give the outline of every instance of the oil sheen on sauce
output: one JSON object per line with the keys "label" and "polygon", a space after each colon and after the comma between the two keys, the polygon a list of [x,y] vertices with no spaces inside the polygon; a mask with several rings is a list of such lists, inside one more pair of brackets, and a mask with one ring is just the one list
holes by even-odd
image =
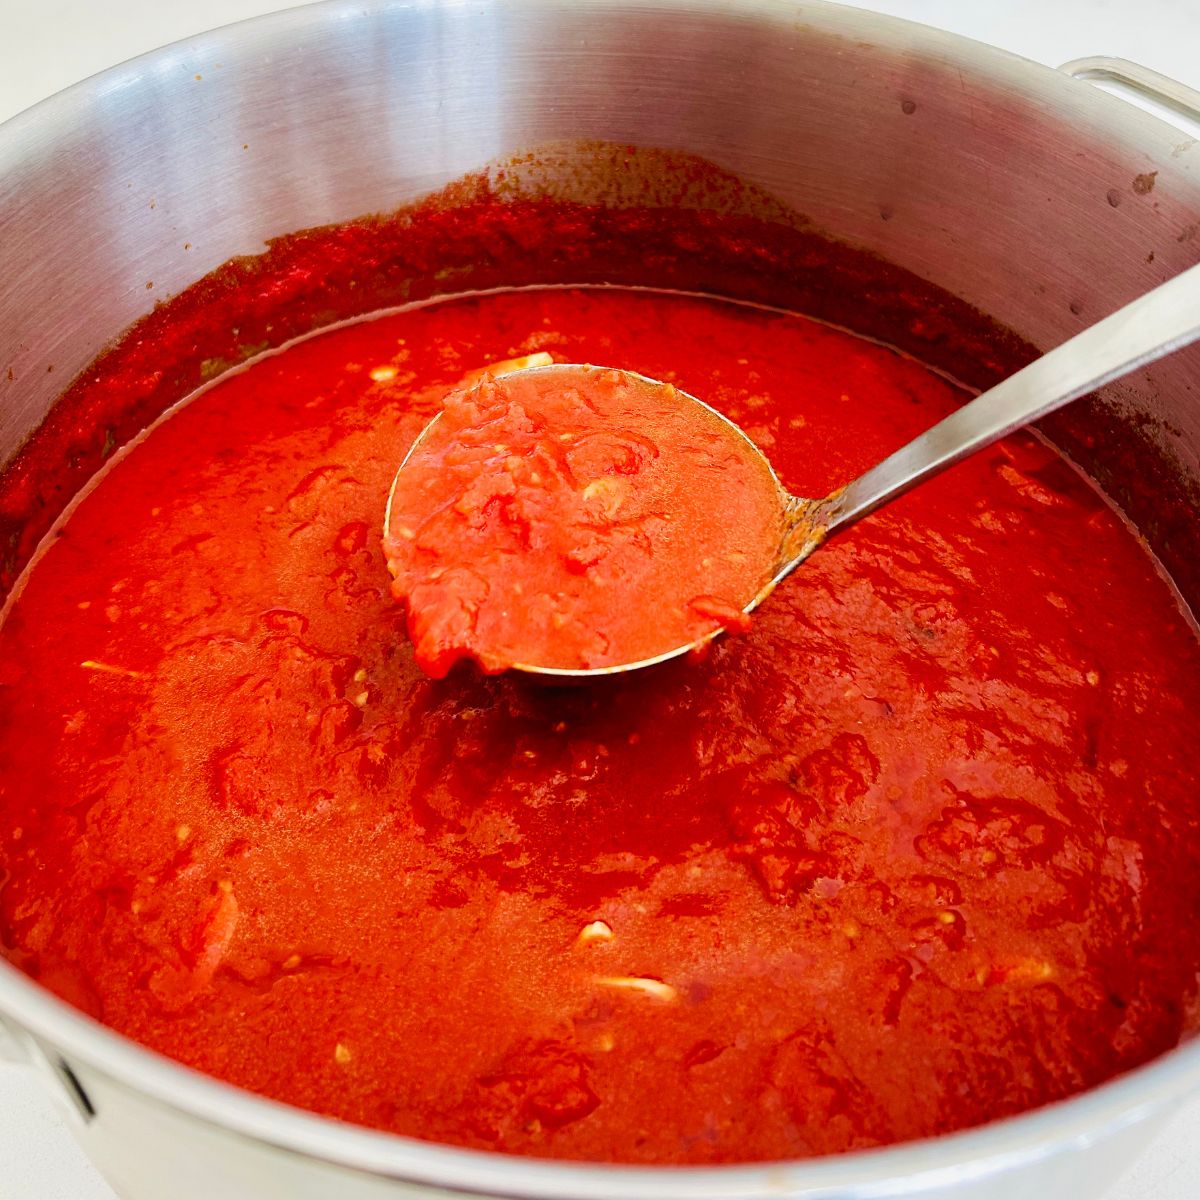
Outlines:
{"label": "oil sheen on sauce", "polygon": [[1087,484],[1032,436],[1017,435],[917,490],[828,544],[778,590],[745,635],[631,678],[565,690],[458,666],[438,681],[417,669],[378,545],[383,503],[398,461],[450,389],[487,363],[535,353],[630,368],[703,397],[746,429],[793,493],[820,496],[887,454],[962,401],[949,384],[911,360],[802,318],[665,293],[555,289],[495,294],[435,304],[318,336],[218,383],[125,455],[77,508],[33,567],[0,635],[0,944],[18,967],[117,1030],[199,1069],[299,1106],[418,1137],[521,1154],[622,1162],[707,1163],[817,1155],[953,1130],[1068,1095],[1156,1055],[1196,1028],[1200,821],[1193,719],[1200,706],[1200,655],[1193,632],[1141,546]]}

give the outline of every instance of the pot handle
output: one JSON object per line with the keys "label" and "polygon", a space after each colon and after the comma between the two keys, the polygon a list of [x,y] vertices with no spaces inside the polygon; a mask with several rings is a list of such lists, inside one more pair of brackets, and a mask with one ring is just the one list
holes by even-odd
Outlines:
{"label": "pot handle", "polygon": [[1075,59],[1061,66],[1060,70],[1075,79],[1114,84],[1174,115],[1200,126],[1200,92],[1167,76],[1129,60],[1104,56],[1093,56]]}

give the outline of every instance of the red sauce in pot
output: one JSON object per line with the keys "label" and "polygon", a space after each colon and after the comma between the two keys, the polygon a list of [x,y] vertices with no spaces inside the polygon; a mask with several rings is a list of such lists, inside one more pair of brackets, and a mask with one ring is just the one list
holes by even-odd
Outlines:
{"label": "red sauce in pot", "polygon": [[384,499],[398,461],[450,389],[488,362],[534,352],[631,368],[704,397],[764,447],[789,491],[820,495],[876,461],[962,400],[942,378],[882,347],[797,317],[671,294],[554,289],[482,296],[420,308],[319,336],[219,382],[116,462],[35,563],[0,632],[0,944],[27,973],[123,1033],[200,1069],[284,1101],[399,1133],[512,1153],[609,1161],[709,1163],[823,1154],[952,1130],[1069,1095],[1156,1055],[1197,1027],[1200,792],[1193,746],[1200,677],[1197,638],[1140,544],[1086,482],[1030,435],[1011,438],[840,535],[776,592],[745,636],[716,642],[707,658],[569,691],[460,666],[438,681],[418,670],[377,544]]}
{"label": "red sauce in pot", "polygon": [[726,627],[742,631],[750,626],[744,610],[772,576],[783,531],[780,489],[769,467],[736,429],[668,384],[657,385],[611,369],[574,365],[550,370],[526,369],[482,379],[447,396],[442,410],[410,451],[392,489],[384,548],[394,580],[393,594],[406,605],[417,664],[438,679],[458,660],[468,656],[491,674],[515,665],[578,670],[637,663],[687,645]]}

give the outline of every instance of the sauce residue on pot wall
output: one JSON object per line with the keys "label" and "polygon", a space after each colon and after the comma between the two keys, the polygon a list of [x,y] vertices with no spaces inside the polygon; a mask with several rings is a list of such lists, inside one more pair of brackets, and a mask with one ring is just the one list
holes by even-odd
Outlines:
{"label": "sauce residue on pot wall", "polygon": [[[707,398],[768,451],[789,491],[818,496],[866,467],[961,402],[944,378],[893,352],[797,315],[643,290],[559,288],[500,293],[421,307],[318,336],[223,380],[120,458],[36,562],[0,633],[0,944],[16,965],[81,1008],[144,1043],[236,1084],[351,1121],[456,1144],[562,1158],[694,1164],[807,1156],[945,1132],[1072,1094],[1165,1050],[1197,1026],[1198,776],[1190,750],[1200,679],[1197,639],[1141,546],[1091,488],[1037,439],[1019,435],[941,477],[830,544],[775,594],[747,635],[635,679],[561,691],[460,668],[436,682],[416,669],[376,544],[384,497],[399,459],[451,388],[490,362],[532,354],[625,366]],[[312,323],[321,254],[333,281],[378,243],[438,262],[438,238],[493,282],[528,259],[599,275],[598,253],[618,245],[671,285],[693,278],[860,310],[911,344],[919,287],[793,229],[760,254],[763,217],[493,200],[478,193],[459,210],[410,214],[408,243],[386,224],[313,234],[272,250],[269,280],[243,266],[180,312],[179,381],[198,331],[259,307],[264,328],[274,295],[301,297],[296,324]],[[64,444],[82,461],[166,394],[117,386],[145,338],[86,379],[9,478],[7,513],[32,504]],[[984,360],[986,328],[934,296],[920,329],[932,358]]]}
{"label": "sauce residue on pot wall", "polygon": [[[831,241],[767,193],[697,157],[619,144],[588,142],[542,146],[487,168],[396,212],[279,237],[261,255],[233,260],[157,307],[82,372],[0,479],[0,595],[5,595],[60,511],[115,449],[193,389],[267,348],[338,320],[456,290],[530,284],[602,282],[660,286],[739,297],[806,313],[903,349],[972,388],[987,388],[1035,357],[1036,350],[956,298],[871,254]],[[1193,605],[1200,600],[1200,490],[1184,479],[1153,424],[1132,422],[1084,400],[1043,422],[1061,447],[1081,460],[1151,541],[1171,576]],[[0,373],[0,404],[6,401],[6,376]]]}
{"label": "sauce residue on pot wall", "polygon": [[967,305],[876,257],[829,241],[770,197],[703,159],[599,142],[541,148],[454,183],[423,201],[389,214],[281,236],[260,256],[234,259],[180,294],[159,304],[80,375],[0,478],[0,595],[6,594],[63,507],[117,449],[183,396],[256,354],[336,321],[445,293],[502,286],[594,282],[651,285],[732,296],[801,311],[893,344],[932,362],[969,386],[986,387],[1035,353]]}

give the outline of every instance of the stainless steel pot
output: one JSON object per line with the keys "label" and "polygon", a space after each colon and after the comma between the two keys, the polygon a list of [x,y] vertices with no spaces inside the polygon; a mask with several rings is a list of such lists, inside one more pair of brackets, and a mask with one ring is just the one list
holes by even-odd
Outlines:
{"label": "stainless steel pot", "polygon": [[[1078,80],[952,35],[834,5],[763,0],[443,0],[439,2],[334,1],[234,26],[148,55],[72,88],[0,127],[0,460],[9,458],[73,376],[162,294],[177,292],[231,256],[256,253],[268,236],[395,207],[509,151],[562,137],[603,139],[697,153],[763,187],[835,237],[872,250],[972,303],[1036,345],[1047,347],[1200,258],[1200,148],[1194,138]],[[1193,1042],[1126,1076],[1059,1105],[938,1140],[808,1162],[720,1169],[632,1169],[553,1164],[452,1149],[374,1133],[292,1110],[191,1072],[105,1030],[0,962],[0,1008],[16,1053],[36,1063],[62,1100],[87,1151],[126,1200],[482,1195],[667,1200],[704,1197],[1095,1196],[1146,1141],[1157,1121],[1200,1085],[1200,1043]],[[1099,435],[1071,447],[1136,515],[1147,486],[1113,447],[1131,437],[1154,464],[1154,487],[1194,510],[1200,477],[1200,353],[1193,349],[1109,391],[1093,419]],[[1200,588],[1194,545],[1153,524],[1144,532],[1194,603]],[[1135,71],[1134,83],[1195,118],[1200,96]],[[1121,65],[1089,59],[1081,73],[1127,75]]]}

